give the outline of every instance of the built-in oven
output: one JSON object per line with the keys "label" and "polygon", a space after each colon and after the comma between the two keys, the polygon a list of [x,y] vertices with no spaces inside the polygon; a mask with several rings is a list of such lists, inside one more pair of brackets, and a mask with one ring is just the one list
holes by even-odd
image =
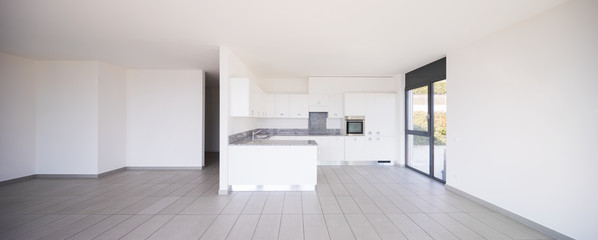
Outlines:
{"label": "built-in oven", "polygon": [[352,136],[359,135],[364,135],[365,129],[364,131],[365,125],[365,117],[363,116],[347,116],[345,117],[346,127],[346,135],[354,135]]}

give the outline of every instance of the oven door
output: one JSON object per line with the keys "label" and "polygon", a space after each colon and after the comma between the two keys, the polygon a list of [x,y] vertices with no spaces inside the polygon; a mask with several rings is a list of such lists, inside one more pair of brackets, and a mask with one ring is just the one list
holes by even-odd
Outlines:
{"label": "oven door", "polygon": [[364,135],[364,125],[363,121],[347,121],[346,124],[346,135]]}

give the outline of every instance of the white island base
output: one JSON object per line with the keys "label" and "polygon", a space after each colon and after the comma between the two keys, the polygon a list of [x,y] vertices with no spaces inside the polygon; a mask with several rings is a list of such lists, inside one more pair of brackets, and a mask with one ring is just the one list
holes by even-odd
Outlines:
{"label": "white island base", "polygon": [[317,145],[294,145],[288,146],[272,145],[231,145],[228,152],[229,164],[229,183],[233,191],[314,191],[317,183]]}

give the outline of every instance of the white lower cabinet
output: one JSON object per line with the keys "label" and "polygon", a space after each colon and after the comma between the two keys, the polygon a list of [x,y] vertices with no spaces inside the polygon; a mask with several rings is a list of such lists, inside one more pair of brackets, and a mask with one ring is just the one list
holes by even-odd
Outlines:
{"label": "white lower cabinet", "polygon": [[365,136],[273,136],[271,140],[313,140],[317,142],[318,146],[317,155],[318,162],[362,161],[396,161],[396,137],[377,137],[373,136],[369,137]]}
{"label": "white lower cabinet", "polygon": [[365,151],[365,137],[363,136],[349,136],[345,138],[345,161],[362,161],[366,160]]}
{"label": "white lower cabinet", "polygon": [[271,185],[275,186],[284,185],[317,185],[317,151],[316,147],[312,145],[296,146],[267,146],[255,145],[253,146],[229,146],[228,151],[229,166],[228,173],[229,184],[234,186],[261,185]]}
{"label": "white lower cabinet", "polygon": [[344,161],[345,151],[344,140],[345,142],[345,137],[341,136],[273,136],[270,140],[314,140],[318,145],[318,162]]}
{"label": "white lower cabinet", "polygon": [[371,161],[395,161],[396,144],[395,137],[376,137],[372,136],[366,138],[365,145],[365,151],[366,159],[364,160]]}
{"label": "white lower cabinet", "polygon": [[329,147],[330,153],[330,160],[328,161],[345,161],[345,137],[341,136],[337,136],[333,137],[329,137],[330,139]]}

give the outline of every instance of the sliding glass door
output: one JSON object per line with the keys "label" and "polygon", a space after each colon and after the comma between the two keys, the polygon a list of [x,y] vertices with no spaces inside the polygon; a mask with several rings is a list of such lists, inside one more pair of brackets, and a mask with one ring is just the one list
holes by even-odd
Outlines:
{"label": "sliding glass door", "polygon": [[433,143],[432,147],[433,155],[433,177],[446,182],[446,139],[447,135],[446,128],[446,115],[447,111],[446,98],[446,80],[436,82],[432,83],[433,90],[433,103],[432,107],[433,111],[433,131],[431,132],[433,136]]}
{"label": "sliding glass door", "polygon": [[428,128],[429,130],[428,115],[429,117],[428,86],[424,86],[406,92],[407,99],[406,116],[407,116],[406,123],[407,162],[407,166],[411,167],[426,174],[430,174],[430,163],[429,146],[430,142]]}
{"label": "sliding glass door", "polygon": [[407,167],[411,168],[440,181],[445,183],[446,177],[446,163],[445,158],[446,154],[446,79],[440,81],[432,82],[427,85],[406,91],[406,157]]}

